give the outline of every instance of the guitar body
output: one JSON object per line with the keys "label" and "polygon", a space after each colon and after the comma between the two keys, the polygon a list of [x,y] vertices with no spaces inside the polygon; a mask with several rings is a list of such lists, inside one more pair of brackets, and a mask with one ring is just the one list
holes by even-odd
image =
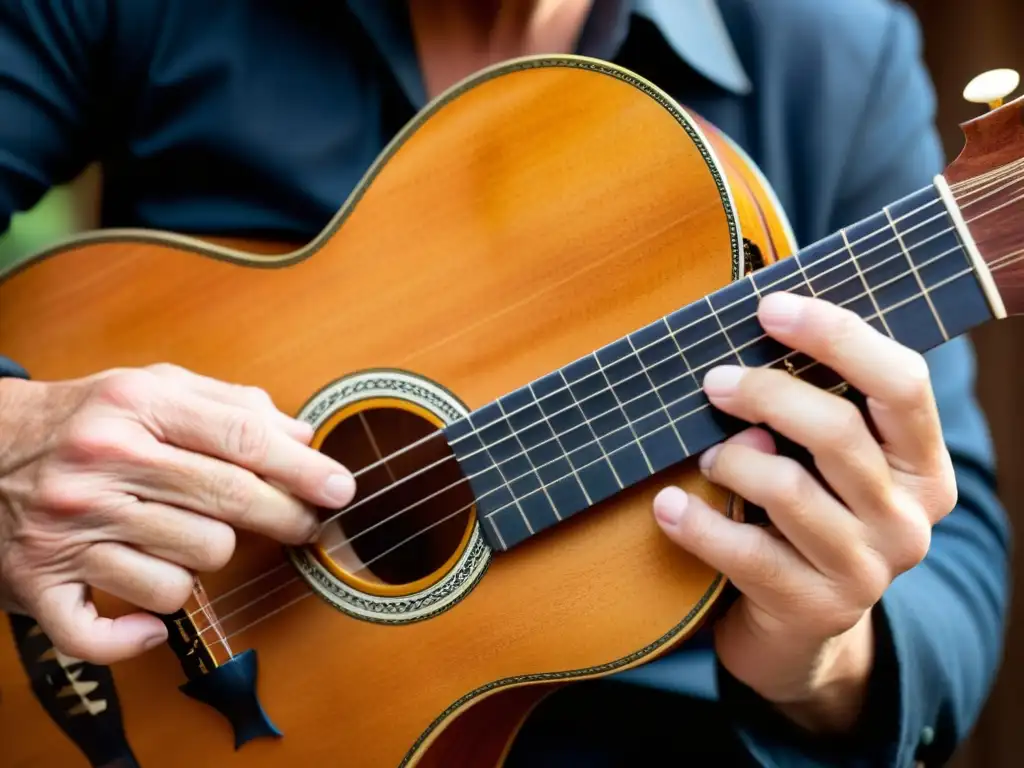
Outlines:
{"label": "guitar body", "polygon": [[[560,56],[514,62],[483,73],[440,97],[397,137],[321,236],[298,250],[276,252],[266,244],[220,243],[155,232],[101,230],[55,248],[0,279],[0,350],[42,380],[73,378],[112,368],[171,362],[204,375],[265,388],[281,409],[318,424],[317,445],[358,468],[374,458],[353,436],[372,433],[384,455],[462,414],[715,290],[743,273],[745,248],[771,263],[795,249],[782,213],[763,180],[729,141],[631,73],[599,62]],[[366,551],[331,560],[320,550],[292,551],[242,533],[230,566],[200,578],[218,619],[202,639],[228,638],[212,656],[258,652],[258,698],[281,736],[251,739],[237,750],[231,726],[215,709],[180,692],[184,670],[169,646],[112,667],[113,688],[88,688],[90,667],[56,655],[71,684],[56,717],[79,723],[114,711],[98,697],[116,694],[127,740],[143,768],[181,765],[213,768],[326,765],[378,768],[405,766],[497,767],[529,711],[555,686],[643,664],[679,645],[705,617],[724,586],[719,574],[667,542],[651,517],[652,496],[670,481],[702,494],[725,514],[739,514],[734,499],[705,483],[692,461],[679,465],[502,554],[488,551],[472,513],[455,519],[456,530],[417,538],[415,567],[400,558],[388,569],[365,567]],[[79,750],[37,702],[11,636],[0,634],[0,739],[5,767],[88,765]],[[96,595],[106,613],[130,610],[107,596]]]}

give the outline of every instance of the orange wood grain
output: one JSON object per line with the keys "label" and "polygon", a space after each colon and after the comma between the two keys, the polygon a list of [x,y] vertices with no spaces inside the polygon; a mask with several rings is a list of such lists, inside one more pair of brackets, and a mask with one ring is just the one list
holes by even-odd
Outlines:
{"label": "orange wood grain", "polygon": [[[507,72],[449,98],[404,139],[340,219],[308,248],[289,257],[214,259],[197,246],[153,236],[77,244],[36,261],[0,283],[0,348],[41,380],[65,379],[112,367],[171,361],[209,376],[264,387],[284,410],[294,413],[323,385],[349,372],[370,367],[406,368],[437,381],[475,408],[729,282],[734,265],[725,213],[714,181],[694,143],[663,104],[622,79],[581,67],[549,66]],[[586,669],[612,664],[671,634],[692,611],[691,622],[672,642],[691,632],[721,587],[714,571],[666,541],[650,515],[652,497],[666,482],[678,482],[725,511],[729,497],[704,482],[690,461],[496,558],[480,584],[460,604],[431,620],[395,627],[353,620],[312,597],[233,638],[234,648],[259,650],[261,699],[285,738],[254,742],[235,753],[227,725],[212,711],[180,694],[181,670],[166,648],[114,666],[129,739],[142,765],[224,768],[293,765],[399,766],[418,737],[453,703],[485,685],[516,676]],[[0,634],[0,739],[5,767],[84,765],[31,698],[7,637]],[[788,255],[782,223],[759,181],[721,138],[708,134],[723,156],[744,233],[770,254]],[[237,555],[227,569],[202,577],[211,598],[283,559],[277,546],[241,535]],[[530,693],[499,694],[478,704],[493,726],[494,743],[479,745],[480,768],[490,767],[534,700]],[[437,747],[458,748],[455,729]],[[475,733],[472,707],[461,734]]]}

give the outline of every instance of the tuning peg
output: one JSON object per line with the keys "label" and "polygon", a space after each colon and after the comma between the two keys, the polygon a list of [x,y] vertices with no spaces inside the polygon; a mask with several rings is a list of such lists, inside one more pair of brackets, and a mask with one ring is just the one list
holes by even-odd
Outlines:
{"label": "tuning peg", "polygon": [[963,91],[963,97],[969,102],[980,104],[987,104],[990,109],[994,109],[1002,105],[1006,97],[1015,91],[1020,82],[1020,75],[1013,69],[995,69],[980,74],[971,80]]}

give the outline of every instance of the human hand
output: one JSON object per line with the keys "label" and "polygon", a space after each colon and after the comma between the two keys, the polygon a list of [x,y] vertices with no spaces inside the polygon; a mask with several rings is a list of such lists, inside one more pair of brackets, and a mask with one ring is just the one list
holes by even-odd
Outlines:
{"label": "human hand", "polygon": [[320,526],[311,505],[343,507],[356,491],[353,477],[344,467],[309,446],[312,428],[277,411],[268,395],[257,389],[219,382],[167,364],[142,369],[113,370],[78,380],[46,383],[8,379],[0,380],[0,597],[32,616],[61,652],[94,663],[108,663],[137,654],[166,640],[166,628],[158,618],[144,611],[114,619],[100,617],[89,597],[89,587],[100,589],[145,610],[166,614],[180,609],[191,596],[194,572],[219,570],[231,559],[235,545],[235,528],[251,530],[291,545],[311,541]]}
{"label": "human hand", "polygon": [[845,730],[854,723],[872,666],[873,636],[870,611],[896,576],[921,562],[929,549],[932,526],[952,510],[958,497],[951,459],[944,444],[926,362],[921,355],[880,334],[852,312],[820,300],[774,293],[761,301],[758,318],[768,335],[831,368],[866,396],[868,408],[882,443],[875,438],[861,412],[852,403],[779,370],[722,367],[708,372],[703,388],[714,407],[750,423],[765,425],[808,450],[830,491],[797,461],[775,454],[772,437],[755,426],[704,453],[699,464],[709,479],[766,510],[773,526],[769,529],[732,521],[676,487],[664,489],[654,501],[655,518],[673,541],[725,574],[742,593],[715,628],[716,649],[723,667],[798,723],[813,730]]}

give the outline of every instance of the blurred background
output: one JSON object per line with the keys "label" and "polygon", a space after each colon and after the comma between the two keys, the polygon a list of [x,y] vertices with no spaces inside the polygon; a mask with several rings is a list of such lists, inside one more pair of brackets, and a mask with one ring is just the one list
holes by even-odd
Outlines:
{"label": "blurred background", "polygon": [[[963,146],[958,124],[979,114],[976,107],[961,100],[962,88],[973,76],[987,69],[1011,66],[1024,74],[1024,44],[1019,38],[1024,28],[1024,0],[908,0],[922,23],[925,39],[925,54],[939,97],[938,121],[949,160],[953,159]],[[979,396],[989,419],[1000,462],[1001,496],[1015,524],[1016,552],[1024,548],[1024,525],[1018,512],[1024,507],[1024,451],[1016,442],[1024,431],[1024,420],[1016,381],[1024,381],[1024,320],[994,323],[973,335],[979,358]],[[1024,569],[1015,568],[1015,583],[1004,662],[997,684],[974,733],[953,762],[953,768],[1018,768],[1024,748],[1024,591]],[[16,216],[9,230],[0,236],[0,267],[22,258],[50,242],[94,223],[100,170],[94,166],[73,183],[50,192],[33,210]]]}

